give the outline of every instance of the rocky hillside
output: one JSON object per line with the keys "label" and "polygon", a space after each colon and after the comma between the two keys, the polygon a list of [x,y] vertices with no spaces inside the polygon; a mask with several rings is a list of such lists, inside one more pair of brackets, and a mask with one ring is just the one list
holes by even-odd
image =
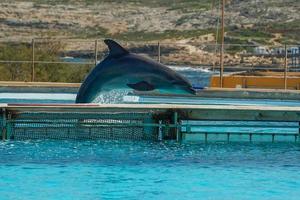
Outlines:
{"label": "rocky hillside", "polygon": [[[94,51],[95,45],[94,40],[81,40],[82,39],[92,39],[113,38],[118,40],[133,52],[140,53],[158,59],[157,41],[161,42],[160,60],[163,64],[202,67],[219,67],[219,55],[216,47],[210,44],[215,44],[217,25],[219,21],[219,0],[68,0],[0,0],[0,60],[9,60],[30,61],[32,57],[32,46],[29,42],[34,38],[74,38],[79,40],[36,40],[34,53],[36,61],[50,61],[59,62],[63,58],[88,59],[93,62],[95,57]],[[300,42],[300,0],[227,0],[226,7],[226,34],[225,39],[226,43],[240,44],[271,45],[294,44]],[[225,66],[234,67],[248,67],[251,71],[255,66],[264,67],[276,67],[283,69],[284,60],[282,56],[273,57],[253,56],[253,47],[237,45],[226,45],[224,58]],[[36,81],[80,82],[93,65],[82,64],[72,68],[70,64],[43,64],[35,64]],[[31,67],[30,63],[0,63],[0,80],[15,81],[29,81],[31,77]],[[100,41],[97,46],[99,60],[106,54],[107,48]],[[248,57],[244,57],[242,53],[250,53]],[[271,49],[275,47],[266,47]]]}
{"label": "rocky hillside", "polygon": [[[118,0],[20,0],[15,1],[5,0],[0,1],[0,39],[6,40],[28,40],[33,37],[80,38],[95,38],[112,37],[120,40],[135,41],[155,41],[159,40],[170,41],[178,41],[180,38],[184,43],[193,42],[211,42],[215,39],[216,27],[218,23],[219,11],[218,12],[219,0],[130,0],[126,1]],[[300,0],[227,0],[226,9],[226,41],[229,43],[259,43],[261,44],[296,43],[300,41]]]}

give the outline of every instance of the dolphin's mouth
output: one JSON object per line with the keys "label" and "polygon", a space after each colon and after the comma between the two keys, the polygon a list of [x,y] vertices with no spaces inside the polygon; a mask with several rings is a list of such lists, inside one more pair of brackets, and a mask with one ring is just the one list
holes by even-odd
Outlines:
{"label": "dolphin's mouth", "polygon": [[196,95],[197,92],[194,88],[190,87],[189,89],[188,87],[188,90],[191,94]]}

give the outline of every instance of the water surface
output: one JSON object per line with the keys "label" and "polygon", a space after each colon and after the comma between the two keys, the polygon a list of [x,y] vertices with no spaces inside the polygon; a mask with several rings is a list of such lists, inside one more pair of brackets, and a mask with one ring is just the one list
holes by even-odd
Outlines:
{"label": "water surface", "polygon": [[243,143],[181,144],[167,142],[161,143],[137,141],[62,141],[43,140],[39,141],[19,141],[0,143],[0,192],[2,200],[11,199],[66,199],[168,199],[291,199],[299,199],[300,193],[300,145],[293,143],[282,143],[278,144],[266,143]]}

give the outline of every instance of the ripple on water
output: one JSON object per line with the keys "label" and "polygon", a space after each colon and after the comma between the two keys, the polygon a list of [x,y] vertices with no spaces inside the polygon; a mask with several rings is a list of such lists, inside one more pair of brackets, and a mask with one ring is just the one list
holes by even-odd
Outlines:
{"label": "ripple on water", "polygon": [[[16,141],[0,143],[0,189],[3,199],[20,199],[19,197],[34,199],[110,199],[114,198],[145,199],[159,198],[166,199],[298,199],[300,191],[294,189],[300,187],[300,145],[293,143],[259,143],[255,144],[247,143],[235,143],[227,144],[223,143],[201,144],[179,144],[172,142],[118,141],[76,141],[69,140],[65,141],[43,140],[33,141]],[[59,192],[60,196],[56,196]]]}

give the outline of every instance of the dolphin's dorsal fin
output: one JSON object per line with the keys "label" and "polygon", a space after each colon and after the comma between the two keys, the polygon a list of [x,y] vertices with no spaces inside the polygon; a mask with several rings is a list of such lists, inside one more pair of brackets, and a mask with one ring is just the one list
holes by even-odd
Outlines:
{"label": "dolphin's dorsal fin", "polygon": [[107,46],[108,46],[109,50],[109,55],[115,57],[119,57],[127,54],[130,53],[119,44],[113,40],[109,39],[105,39],[104,41]]}

